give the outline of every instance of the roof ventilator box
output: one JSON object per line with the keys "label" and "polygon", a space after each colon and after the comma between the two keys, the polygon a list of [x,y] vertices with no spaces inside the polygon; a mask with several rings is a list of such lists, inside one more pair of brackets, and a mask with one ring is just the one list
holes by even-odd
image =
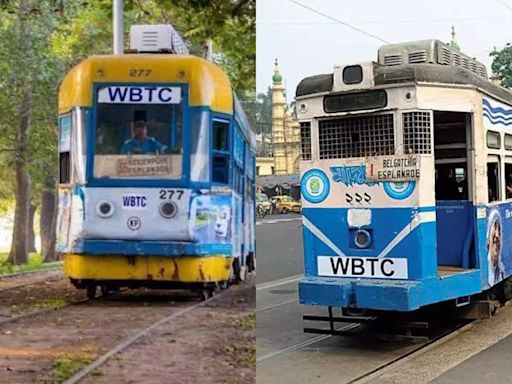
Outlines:
{"label": "roof ventilator box", "polygon": [[163,24],[159,25],[133,25],[130,30],[130,48],[128,52],[147,53],[170,53],[188,55],[189,51],[184,41],[174,27],[168,24]]}

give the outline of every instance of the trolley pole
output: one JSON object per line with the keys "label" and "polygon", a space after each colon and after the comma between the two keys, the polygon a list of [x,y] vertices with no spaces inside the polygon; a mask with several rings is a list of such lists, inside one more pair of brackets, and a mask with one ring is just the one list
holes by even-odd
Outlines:
{"label": "trolley pole", "polygon": [[123,41],[123,0],[113,0],[113,53],[116,55],[122,55],[124,46]]}

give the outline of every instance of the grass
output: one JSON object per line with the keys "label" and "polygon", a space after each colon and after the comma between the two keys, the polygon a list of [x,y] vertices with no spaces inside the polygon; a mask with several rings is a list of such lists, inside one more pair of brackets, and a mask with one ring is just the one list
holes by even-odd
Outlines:
{"label": "grass", "polygon": [[256,315],[254,311],[247,316],[238,317],[238,315],[235,319],[235,322],[236,326],[244,330],[251,330],[255,329],[256,323]]}
{"label": "grass", "polygon": [[26,306],[18,306],[16,305],[11,307],[12,313],[26,313],[44,309],[56,309],[66,305],[69,303],[69,300],[60,298],[56,298],[52,299],[47,299],[37,302],[31,304]]}
{"label": "grass", "polygon": [[36,271],[42,271],[44,270],[55,269],[63,263],[59,261],[56,262],[44,263],[41,255],[37,253],[30,253],[28,263],[20,265],[14,265],[10,263],[5,262],[8,256],[8,253],[0,253],[0,276],[10,274],[23,272]]}
{"label": "grass", "polygon": [[52,368],[52,375],[53,383],[58,384],[65,382],[68,379],[73,376],[73,374],[93,361],[93,356],[89,353],[85,352],[80,354],[61,354],[54,360]]}
{"label": "grass", "polygon": [[254,368],[256,365],[256,349],[253,342],[248,344],[242,343],[235,343],[228,345],[224,346],[224,353],[236,361],[236,366],[241,367]]}

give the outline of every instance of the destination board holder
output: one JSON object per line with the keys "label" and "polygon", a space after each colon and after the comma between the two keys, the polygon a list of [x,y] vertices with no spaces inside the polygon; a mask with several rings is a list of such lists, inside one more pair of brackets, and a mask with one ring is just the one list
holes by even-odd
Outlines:
{"label": "destination board holder", "polygon": [[376,182],[396,182],[415,181],[420,178],[420,155],[393,155],[391,156],[385,156],[369,157],[365,159],[366,179],[367,181]]}

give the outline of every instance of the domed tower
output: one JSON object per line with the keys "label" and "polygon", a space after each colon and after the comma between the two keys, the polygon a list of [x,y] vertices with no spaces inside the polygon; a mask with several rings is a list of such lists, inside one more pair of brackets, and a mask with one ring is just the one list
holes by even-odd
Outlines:
{"label": "domed tower", "polygon": [[278,66],[278,61],[276,57],[274,68],[274,73],[272,77],[272,85],[271,89],[272,93],[272,127],[273,149],[274,162],[275,164],[274,171],[276,175],[280,175],[287,174],[287,151],[285,125],[286,109],[285,88],[283,83],[283,79]]}

